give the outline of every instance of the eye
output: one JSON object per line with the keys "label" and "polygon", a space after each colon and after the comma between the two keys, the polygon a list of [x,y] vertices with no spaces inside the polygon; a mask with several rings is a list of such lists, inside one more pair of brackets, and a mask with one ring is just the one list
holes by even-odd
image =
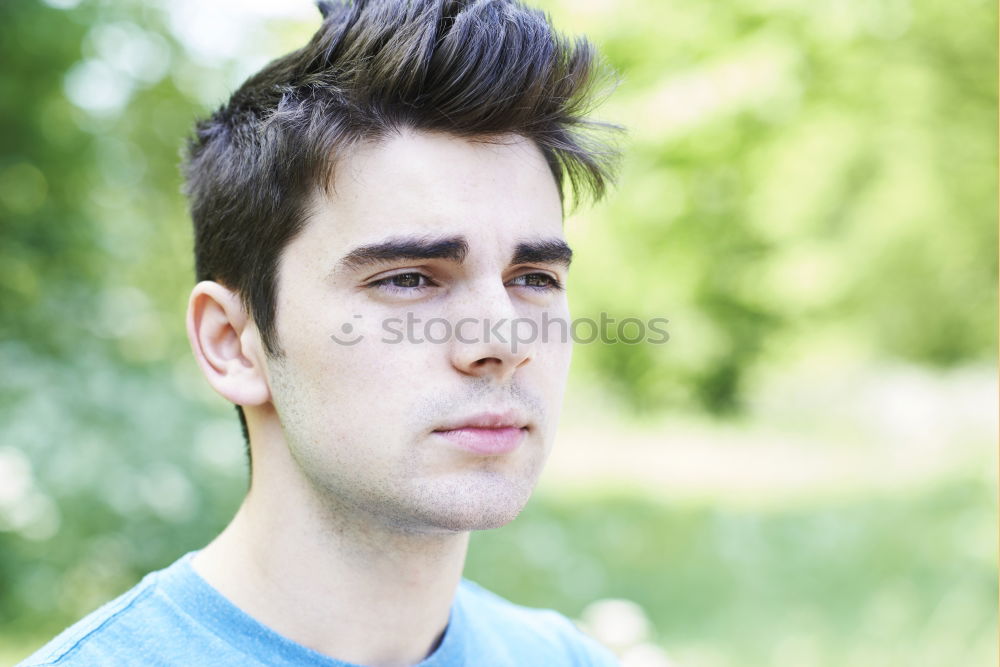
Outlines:
{"label": "eye", "polygon": [[547,273],[532,273],[524,274],[513,279],[511,282],[516,284],[516,285],[538,290],[560,290],[564,288],[558,279],[548,274]]}
{"label": "eye", "polygon": [[392,294],[404,294],[418,292],[435,285],[429,277],[419,272],[405,272],[386,277],[369,283],[366,287],[378,289],[384,292]]}

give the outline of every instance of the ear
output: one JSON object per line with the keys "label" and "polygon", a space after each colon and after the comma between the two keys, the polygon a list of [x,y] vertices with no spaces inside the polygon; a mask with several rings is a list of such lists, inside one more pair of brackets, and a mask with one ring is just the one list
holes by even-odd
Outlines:
{"label": "ear", "polygon": [[238,295],[215,281],[201,281],[193,288],[188,305],[186,323],[188,337],[196,360],[209,383],[217,392],[232,403],[243,406],[261,405],[271,400],[264,364],[264,355],[257,328],[248,315]]}

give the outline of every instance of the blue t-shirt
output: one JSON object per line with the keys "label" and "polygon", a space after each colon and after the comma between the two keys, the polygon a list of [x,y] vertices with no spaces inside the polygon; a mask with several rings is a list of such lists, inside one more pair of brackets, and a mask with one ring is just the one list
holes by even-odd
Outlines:
{"label": "blue t-shirt", "polygon": [[[75,623],[17,666],[22,667],[49,665],[137,665],[150,666],[241,665],[306,665],[332,667],[353,667],[286,638],[242,611],[200,576],[190,564],[197,550],[189,552],[166,568],[147,574],[137,585]],[[610,651],[578,629],[569,619],[553,610],[527,608],[512,603],[462,577],[456,592],[444,636],[434,652],[419,663],[419,667],[498,666],[604,666],[620,664]]]}

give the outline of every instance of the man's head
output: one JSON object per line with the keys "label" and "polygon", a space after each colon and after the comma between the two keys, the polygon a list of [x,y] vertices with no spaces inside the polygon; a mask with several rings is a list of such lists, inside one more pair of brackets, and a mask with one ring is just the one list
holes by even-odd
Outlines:
{"label": "man's head", "polygon": [[[568,266],[562,233],[563,184],[568,181],[576,201],[587,192],[599,199],[609,178],[616,152],[587,131],[605,126],[584,119],[593,86],[603,78],[592,48],[584,39],[570,42],[554,34],[543,14],[510,1],[374,0],[323,4],[324,23],[307,46],[276,61],[248,80],[216,114],[198,124],[186,164],[199,284],[192,296],[189,330],[199,361],[215,388],[239,406],[248,443],[254,441],[254,460],[263,455],[256,440],[276,424],[300,473],[316,489],[399,522],[460,530],[501,525],[525,503],[551,444],[569,363],[570,344],[558,338],[517,348],[484,337],[483,322],[569,317],[563,284]],[[478,413],[501,411],[527,421],[527,435],[516,451],[500,456],[472,455],[433,431]],[[467,335],[441,343],[384,340],[388,321],[408,317],[477,320]],[[348,346],[330,338],[361,338]]]}

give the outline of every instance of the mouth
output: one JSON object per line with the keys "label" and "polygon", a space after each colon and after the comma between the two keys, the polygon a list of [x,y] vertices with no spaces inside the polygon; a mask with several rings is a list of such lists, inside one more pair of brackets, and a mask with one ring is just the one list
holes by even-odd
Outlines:
{"label": "mouth", "polygon": [[529,428],[528,419],[522,414],[514,410],[508,410],[501,412],[482,412],[449,422],[438,427],[435,431],[444,431],[460,429],[478,429]]}
{"label": "mouth", "polygon": [[498,456],[512,452],[520,446],[530,429],[527,419],[514,411],[499,413],[482,413],[465,418],[436,429],[434,433],[462,449],[475,454],[486,456]]}

